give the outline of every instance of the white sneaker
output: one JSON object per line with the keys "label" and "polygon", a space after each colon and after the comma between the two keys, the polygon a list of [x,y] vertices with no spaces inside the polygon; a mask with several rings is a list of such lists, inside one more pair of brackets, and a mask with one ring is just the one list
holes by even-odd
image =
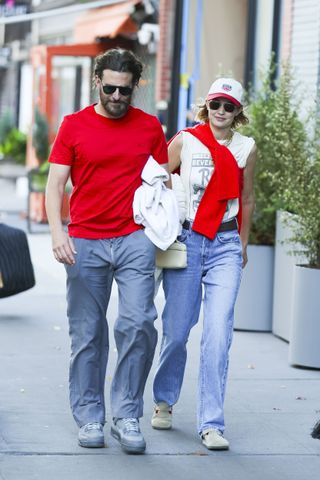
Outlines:
{"label": "white sneaker", "polygon": [[172,428],[172,407],[168,405],[164,402],[159,402],[159,404],[155,405],[154,410],[154,412],[151,420],[151,424],[154,429],[162,429],[167,430]]}
{"label": "white sneaker", "polygon": [[205,445],[207,449],[212,450],[225,450],[229,449],[229,443],[218,430],[214,429],[208,429],[203,431],[201,436],[203,445]]}

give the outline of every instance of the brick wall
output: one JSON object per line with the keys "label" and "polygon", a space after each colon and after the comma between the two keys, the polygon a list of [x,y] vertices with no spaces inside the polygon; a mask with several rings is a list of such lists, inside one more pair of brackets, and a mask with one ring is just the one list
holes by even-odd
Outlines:
{"label": "brick wall", "polygon": [[292,32],[293,0],[284,0],[283,4],[282,21],[282,31],[281,58],[282,61],[286,61],[290,59],[291,52]]}
{"label": "brick wall", "polygon": [[160,37],[158,49],[156,69],[156,102],[163,101],[170,101],[171,80],[172,58],[174,35],[173,28],[174,28],[175,0],[160,0],[159,13],[159,17]]}

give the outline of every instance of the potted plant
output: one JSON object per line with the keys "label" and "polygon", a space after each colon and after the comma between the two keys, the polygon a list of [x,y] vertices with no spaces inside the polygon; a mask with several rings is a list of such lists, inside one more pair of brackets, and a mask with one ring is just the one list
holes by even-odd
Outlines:
{"label": "potted plant", "polygon": [[44,163],[47,159],[49,154],[49,135],[48,122],[46,116],[40,112],[38,108],[36,108],[35,113],[35,118],[33,130],[32,140],[33,146],[35,149],[36,156],[40,164]]}
{"label": "potted plant", "polygon": [[319,122],[316,122],[315,133],[314,137],[310,139],[310,144],[301,177],[299,188],[295,193],[295,208],[297,215],[293,222],[293,236],[291,240],[299,245],[299,250],[294,252],[304,256],[305,260],[304,264],[295,264],[294,277],[294,293],[292,327],[290,333],[289,360],[292,365],[296,365],[315,368],[320,368],[320,350],[319,346],[320,330],[320,297],[319,293],[320,277],[320,187],[320,171]]}
{"label": "potted plant", "polygon": [[1,117],[0,120],[0,159],[3,160],[5,159],[5,155],[2,150],[4,142],[5,142],[6,138],[9,133],[14,127],[14,123],[12,115],[9,111],[5,111]]}
{"label": "potted plant", "polygon": [[299,189],[302,181],[307,149],[307,136],[305,124],[299,118],[299,97],[297,97],[297,86],[294,81],[289,64],[283,66],[276,91],[276,100],[277,107],[273,121],[279,130],[272,133],[279,138],[276,155],[278,159],[277,166],[279,173],[274,187],[277,191],[275,234],[274,275],[272,313],[272,330],[274,334],[289,342],[290,331],[292,323],[294,292],[293,276],[295,263],[300,260],[290,253],[298,249],[292,239],[292,222],[296,219],[295,194]]}
{"label": "potted plant", "polygon": [[260,90],[250,95],[248,113],[251,122],[244,128],[243,133],[254,138],[257,145],[258,157],[255,175],[255,207],[248,251],[249,263],[244,271],[243,280],[236,305],[235,328],[262,331],[270,331],[272,327],[274,287],[274,252],[276,224],[276,213],[279,209],[292,211],[291,191],[299,179],[295,172],[303,161],[306,137],[304,126],[298,118],[296,107],[291,101],[295,96],[295,90],[289,66],[283,66],[281,73],[275,85],[273,81],[275,65],[272,60],[267,70],[262,73],[261,86]]}
{"label": "potted plant", "polygon": [[[46,116],[37,109],[35,111],[35,119],[32,137],[32,143],[35,150],[35,154],[39,163],[38,167],[29,170],[28,175],[29,192],[28,207],[28,229],[31,233],[31,221],[34,221],[38,223],[47,223],[47,218],[45,206],[45,192],[49,167],[48,158],[50,149],[49,140],[49,135],[48,122]],[[67,222],[69,218],[69,192],[67,191],[63,199],[62,212],[62,218],[64,222]]]}
{"label": "potted plant", "polygon": [[11,113],[7,111],[1,116],[0,121],[0,160],[4,162],[15,166],[14,170],[18,172],[22,172],[22,166],[26,165],[25,164],[26,156],[26,151],[27,139],[26,135],[15,127],[13,117]]}
{"label": "potted plant", "polygon": [[20,131],[16,128],[12,128],[6,135],[1,144],[0,150],[4,158],[18,165],[25,165],[27,139],[26,134]]}

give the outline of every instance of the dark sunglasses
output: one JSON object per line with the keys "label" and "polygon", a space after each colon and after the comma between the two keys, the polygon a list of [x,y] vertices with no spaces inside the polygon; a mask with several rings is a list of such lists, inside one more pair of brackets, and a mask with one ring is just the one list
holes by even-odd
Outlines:
{"label": "dark sunglasses", "polygon": [[106,84],[107,85],[102,85],[103,92],[108,95],[113,93],[118,89],[120,94],[124,96],[128,96],[132,94],[133,88],[128,86],[118,86]]}
{"label": "dark sunglasses", "polygon": [[220,101],[215,100],[211,100],[209,103],[209,108],[212,110],[218,110],[221,106],[222,105],[225,111],[229,113],[231,113],[235,111],[236,105],[232,103],[224,103]]}

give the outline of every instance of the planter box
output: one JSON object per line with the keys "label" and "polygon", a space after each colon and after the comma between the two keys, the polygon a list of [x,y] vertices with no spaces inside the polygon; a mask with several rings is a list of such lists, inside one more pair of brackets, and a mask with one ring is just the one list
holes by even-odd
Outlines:
{"label": "planter box", "polygon": [[272,323],[272,308],[273,286],[274,252],[274,247],[270,246],[264,246],[248,245],[248,263],[243,272],[243,276],[235,309],[235,321],[234,328],[239,330],[262,331],[271,331]]}
{"label": "planter box", "polygon": [[291,243],[287,240],[292,237],[293,233],[290,223],[290,219],[293,215],[283,211],[277,211],[276,229],[275,250],[274,283],[273,302],[272,327],[272,332],[277,336],[288,342],[292,323],[294,294],[294,274],[295,264],[304,262],[305,261],[301,256],[297,257],[289,252],[298,249],[298,246]]}
{"label": "planter box", "polygon": [[[37,223],[47,223],[48,221],[46,213],[45,204],[45,193],[41,192],[31,192],[29,198],[29,211],[30,221],[33,221]],[[61,214],[63,223],[68,223],[69,219],[69,194],[65,193],[63,198],[62,209]]]}
{"label": "planter box", "polygon": [[320,333],[320,297],[319,293],[320,277],[320,269],[313,269],[302,266],[295,266],[294,271],[294,295],[292,325],[290,331],[289,360],[290,364],[300,366],[315,368],[320,368],[320,349],[319,345]]}

